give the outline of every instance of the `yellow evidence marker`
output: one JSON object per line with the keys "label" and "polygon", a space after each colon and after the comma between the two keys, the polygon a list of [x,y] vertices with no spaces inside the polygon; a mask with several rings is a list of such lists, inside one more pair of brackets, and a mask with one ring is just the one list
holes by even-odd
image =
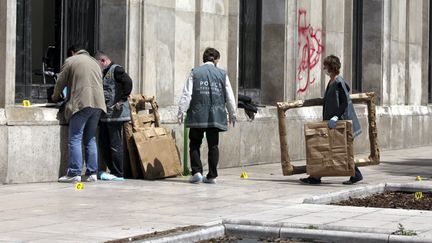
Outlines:
{"label": "yellow evidence marker", "polygon": [[79,182],[75,184],[75,189],[78,190],[83,190],[84,188],[84,183],[80,182]]}
{"label": "yellow evidence marker", "polygon": [[415,192],[415,196],[416,200],[420,200],[421,199],[424,197],[423,192]]}
{"label": "yellow evidence marker", "polygon": [[243,171],[244,172],[241,172],[240,178],[244,179],[248,179],[248,175],[247,172]]}
{"label": "yellow evidence marker", "polygon": [[23,100],[22,103],[23,106],[26,107],[30,107],[31,105],[30,101],[28,100]]}

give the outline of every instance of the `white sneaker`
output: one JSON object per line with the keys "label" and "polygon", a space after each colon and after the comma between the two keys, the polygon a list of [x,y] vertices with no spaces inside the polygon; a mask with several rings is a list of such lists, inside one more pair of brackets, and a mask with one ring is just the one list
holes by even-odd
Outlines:
{"label": "white sneaker", "polygon": [[91,174],[93,175],[85,176],[84,176],[82,181],[85,182],[96,182],[97,180],[97,175],[95,174]]}
{"label": "white sneaker", "polygon": [[203,183],[214,184],[216,184],[216,178],[213,178],[209,179],[206,177],[203,178]]}
{"label": "white sneaker", "polygon": [[58,182],[63,183],[70,183],[81,182],[81,176],[77,175],[78,176],[70,176],[66,175],[61,177],[58,179]]}
{"label": "white sneaker", "polygon": [[189,178],[189,182],[192,183],[199,183],[203,181],[203,177],[201,173],[198,172],[196,173],[192,176]]}

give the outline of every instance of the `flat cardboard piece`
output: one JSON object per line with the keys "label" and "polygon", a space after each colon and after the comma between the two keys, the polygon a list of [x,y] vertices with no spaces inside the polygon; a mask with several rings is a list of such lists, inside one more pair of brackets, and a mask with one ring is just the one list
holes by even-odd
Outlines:
{"label": "flat cardboard piece", "polygon": [[305,139],[306,145],[306,168],[307,174],[317,177],[326,176],[354,176],[355,171],[354,166],[353,140],[352,131],[352,122],[343,120],[345,121],[338,121],[335,128],[331,129],[328,128],[327,121],[306,123],[304,126]]}
{"label": "flat cardboard piece", "polygon": [[139,157],[138,151],[133,137],[133,130],[132,123],[130,122],[125,122],[124,125],[124,131],[127,149],[127,150],[129,157],[130,167],[133,179],[141,179],[143,178],[141,164]]}
{"label": "flat cardboard piece", "polygon": [[134,115],[136,116],[139,123],[140,124],[139,127],[149,127],[154,126],[155,120],[155,115],[153,114],[138,114]]}
{"label": "flat cardboard piece", "polygon": [[174,140],[171,136],[168,130],[162,127],[149,127],[141,129],[133,134],[134,139],[138,152],[143,172],[144,179],[151,180],[175,176],[181,174],[181,168],[180,161]]}

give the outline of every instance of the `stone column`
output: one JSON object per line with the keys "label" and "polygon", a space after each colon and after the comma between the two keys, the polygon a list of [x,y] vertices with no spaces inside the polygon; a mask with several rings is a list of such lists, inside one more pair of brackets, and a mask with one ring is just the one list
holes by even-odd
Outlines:
{"label": "stone column", "polygon": [[228,27],[229,31],[228,38],[228,53],[227,60],[228,58],[227,68],[227,72],[230,79],[233,90],[235,97],[237,97],[238,91],[238,66],[239,60],[238,56],[239,40],[239,22],[240,0],[231,0],[228,2],[229,6],[229,22]]}
{"label": "stone column", "polygon": [[376,94],[377,104],[380,104],[382,99],[386,101],[388,100],[387,93],[383,96],[383,82],[386,86],[390,79],[385,60],[388,60],[386,56],[390,54],[388,51],[388,41],[390,33],[387,26],[388,22],[386,17],[382,17],[388,15],[387,10],[390,0],[369,0],[367,1],[363,1],[363,26],[362,49],[362,91],[364,92],[368,91],[369,92],[374,91]]}
{"label": "stone column", "polygon": [[8,126],[6,126],[6,123],[5,110],[0,108],[0,135],[2,139],[0,141],[0,183],[5,183],[6,181],[7,174],[8,168],[8,159],[9,155],[8,146],[9,148],[8,142],[9,144]]}
{"label": "stone column", "polygon": [[343,0],[344,19],[343,48],[343,53],[341,54],[342,62],[342,69],[343,73],[342,74],[345,79],[350,85],[352,88],[353,66],[352,56],[353,54],[353,1],[349,0]]}
{"label": "stone column", "polygon": [[16,0],[2,0],[0,3],[0,108],[4,108],[9,105],[13,105],[15,101],[15,69],[16,57],[15,53],[16,47]]}
{"label": "stone column", "polygon": [[16,0],[4,0],[0,2],[0,137],[2,137],[0,144],[0,183],[4,183],[7,181],[9,154],[8,150],[9,144],[8,128],[6,125],[5,107],[15,104],[15,83],[16,43],[16,7],[17,5]]}
{"label": "stone column", "polygon": [[134,82],[134,88],[133,93],[141,93],[149,95],[155,95],[160,107],[176,105],[189,72],[195,66],[202,64],[202,53],[206,47],[211,46],[219,50],[221,54],[219,66],[227,71],[233,87],[237,90],[238,6],[238,0],[233,1],[221,0],[189,0],[163,1],[151,0],[145,1],[131,0],[127,3],[126,16],[127,35],[126,48],[126,66]]}
{"label": "stone column", "polygon": [[392,0],[390,4],[391,13],[390,22],[391,31],[390,46],[390,105],[403,105],[408,103],[407,94],[408,83],[407,82],[408,78],[407,67],[407,56],[408,52],[407,45],[407,0]]}
{"label": "stone column", "polygon": [[422,92],[421,95],[421,105],[428,105],[428,94],[429,90],[428,89],[429,69],[429,64],[431,60],[429,60],[429,52],[430,48],[429,42],[430,30],[431,26],[429,26],[430,20],[430,11],[429,13],[430,5],[430,0],[422,0],[422,7],[423,5],[422,14],[422,49],[421,54],[422,52],[422,64],[421,66],[422,70],[422,74],[421,78],[422,82],[421,87]]}
{"label": "stone column", "polygon": [[142,29],[143,33],[143,63],[142,70],[144,71],[141,82],[143,82],[144,93],[147,94],[155,95],[159,105],[163,107],[173,104],[174,90],[175,57],[176,49],[176,29],[175,24],[176,18],[175,11],[176,1],[170,1],[148,0],[144,1]]}
{"label": "stone column", "polygon": [[174,93],[172,103],[172,105],[177,105],[187,78],[191,70],[195,64],[195,47],[196,41],[195,37],[196,15],[195,13],[196,9],[195,1],[176,0],[175,13],[175,49],[174,68],[175,66],[174,75]]}
{"label": "stone column", "polygon": [[228,61],[229,28],[229,6],[228,1],[220,0],[197,0],[198,4],[197,5],[197,13],[200,11],[199,21],[197,18],[197,27],[196,31],[199,31],[199,35],[196,40],[197,50],[197,60],[198,64],[202,64],[202,54],[206,47],[214,47],[220,52],[221,58],[218,65],[227,71]]}
{"label": "stone column", "polygon": [[144,93],[144,90],[142,80],[143,66],[142,61],[144,56],[143,49],[143,33],[142,29],[143,23],[143,2],[140,0],[127,0],[126,21],[126,27],[127,25],[126,34],[127,38],[125,52],[125,67],[128,73],[133,81],[133,88],[132,93],[135,94]]}
{"label": "stone column", "polygon": [[297,1],[286,1],[285,8],[285,39],[284,44],[285,48],[284,69],[284,99],[282,100],[288,101],[296,99],[296,75],[297,37]]}
{"label": "stone column", "polygon": [[5,97],[6,91],[6,75],[5,70],[6,72],[7,50],[7,35],[8,25],[7,16],[8,8],[7,10],[8,2],[10,1],[0,1],[0,107],[4,109],[6,102],[6,95]]}
{"label": "stone column", "polygon": [[106,53],[110,58],[114,62],[124,66],[126,62],[125,58],[127,31],[127,5],[126,0],[104,0],[102,4],[99,4],[99,29],[98,27],[99,35],[99,49]]}
{"label": "stone column", "polygon": [[412,105],[421,105],[422,95],[422,74],[425,70],[422,70],[422,55],[428,55],[427,52],[422,54],[423,22],[423,10],[423,0],[409,0],[407,8],[407,20],[408,24],[407,29],[407,58],[406,60],[408,64],[407,70],[408,74],[407,81],[407,104]]}
{"label": "stone column", "polygon": [[[328,36],[324,34],[326,30],[324,26],[326,19],[326,9],[325,4],[321,1],[301,0],[303,1],[297,1],[296,20],[296,44],[295,54],[296,62],[295,70],[296,74],[295,80],[290,81],[295,83],[295,99],[308,99],[322,96],[322,90],[325,85],[321,67],[322,59],[326,49],[326,44],[335,41],[334,36],[330,34],[331,41],[327,41]],[[336,3],[333,7],[337,7]]]}
{"label": "stone column", "polygon": [[274,105],[277,101],[282,101],[284,97],[284,91],[282,88],[284,85],[284,75],[285,71],[284,67],[285,33],[285,7],[286,1],[282,0],[267,0],[262,2],[262,23],[261,64],[261,101],[265,104],[270,104]]}
{"label": "stone column", "polygon": [[220,52],[221,56],[218,66],[225,70],[226,70],[231,82],[235,95],[237,94],[238,84],[238,23],[239,1],[237,0],[232,1],[222,0],[196,0],[195,8],[196,13],[195,18],[195,66],[202,65],[202,55],[206,47],[214,47]]}
{"label": "stone column", "polygon": [[[353,16],[352,1],[337,0],[335,1],[325,1],[324,22],[325,41],[323,44],[324,51],[321,57],[319,69],[322,70],[322,63],[325,56],[331,55],[335,55],[340,58],[342,66],[340,72],[340,74],[350,86],[352,83],[351,76],[352,64],[351,60],[352,54],[352,20]],[[329,79],[323,72],[321,90],[323,95]]]}

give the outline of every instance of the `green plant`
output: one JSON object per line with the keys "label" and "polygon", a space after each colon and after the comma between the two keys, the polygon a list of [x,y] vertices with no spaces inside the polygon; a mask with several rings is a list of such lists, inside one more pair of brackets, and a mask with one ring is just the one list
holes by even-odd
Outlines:
{"label": "green plant", "polygon": [[400,222],[398,225],[398,230],[395,231],[390,234],[395,235],[399,235],[410,236],[414,236],[418,234],[414,231],[410,230],[406,230],[402,224]]}
{"label": "green plant", "polygon": [[314,230],[318,229],[318,226],[313,225],[309,225],[305,228],[310,229],[314,229]]}

